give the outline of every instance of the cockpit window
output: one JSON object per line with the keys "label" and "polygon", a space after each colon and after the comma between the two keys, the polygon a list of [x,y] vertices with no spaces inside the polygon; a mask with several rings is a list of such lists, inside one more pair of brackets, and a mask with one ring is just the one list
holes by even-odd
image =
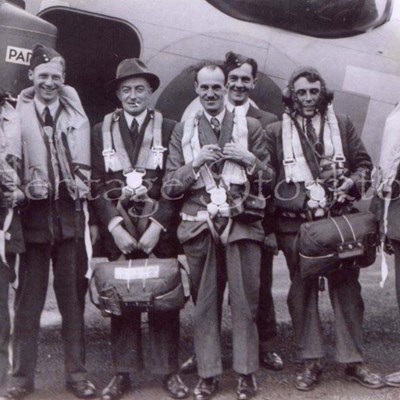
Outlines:
{"label": "cockpit window", "polygon": [[381,25],[389,19],[393,0],[206,0],[221,11],[237,19],[273,26],[311,36],[333,38],[350,36],[362,33]]}

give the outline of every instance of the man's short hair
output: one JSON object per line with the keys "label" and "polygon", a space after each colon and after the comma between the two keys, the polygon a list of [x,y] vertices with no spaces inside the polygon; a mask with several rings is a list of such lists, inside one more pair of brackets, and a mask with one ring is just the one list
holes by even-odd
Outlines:
{"label": "man's short hair", "polygon": [[220,69],[224,76],[224,82],[225,84],[227,80],[227,76],[223,68],[219,63],[210,61],[206,61],[199,64],[194,68],[195,72],[195,82],[198,83],[198,73],[203,69],[208,69],[212,71],[214,71],[218,69]]}
{"label": "man's short hair", "polygon": [[257,73],[258,69],[258,65],[255,59],[246,57],[240,54],[229,51],[225,56],[225,61],[223,65],[224,72],[227,77],[231,71],[237,68],[240,68],[243,64],[247,64],[246,63],[250,65],[252,69],[252,75],[255,80]]}

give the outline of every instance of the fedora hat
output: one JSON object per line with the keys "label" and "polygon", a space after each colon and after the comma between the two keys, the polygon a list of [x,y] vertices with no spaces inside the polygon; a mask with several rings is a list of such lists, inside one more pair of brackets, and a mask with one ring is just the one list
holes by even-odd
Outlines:
{"label": "fedora hat", "polygon": [[137,77],[142,77],[146,79],[151,87],[154,93],[160,85],[160,80],[158,76],[153,73],[149,72],[147,66],[140,60],[136,58],[131,58],[129,59],[125,59],[119,63],[116,72],[116,78],[112,80],[107,84],[107,88],[109,92],[115,90],[120,82],[128,78]]}

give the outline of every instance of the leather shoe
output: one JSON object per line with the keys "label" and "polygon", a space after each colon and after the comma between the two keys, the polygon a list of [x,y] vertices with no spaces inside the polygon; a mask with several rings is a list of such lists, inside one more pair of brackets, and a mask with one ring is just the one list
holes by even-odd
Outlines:
{"label": "leather shoe", "polygon": [[11,387],[7,388],[6,394],[4,395],[4,399],[9,400],[19,400],[24,398],[30,394],[33,393],[34,389],[33,386],[13,386],[15,387]]}
{"label": "leather shoe", "polygon": [[197,355],[193,354],[187,360],[181,364],[179,371],[180,373],[185,374],[191,374],[197,372],[197,361],[196,356]]}
{"label": "leather shoe", "polygon": [[95,385],[90,381],[88,380],[82,380],[80,381],[67,382],[66,385],[66,389],[74,395],[75,397],[84,399],[88,399],[96,397],[97,394]]}
{"label": "leather shoe", "polygon": [[218,389],[218,379],[214,377],[210,377],[212,378],[200,378],[193,392],[194,398],[196,400],[207,400],[211,399]]}
{"label": "leather shoe", "polygon": [[237,390],[236,389],[237,399],[240,400],[247,400],[253,398],[256,394],[258,389],[256,380],[254,374],[250,374],[246,375],[241,374],[238,379]]}
{"label": "leather shoe", "polygon": [[130,389],[131,385],[129,375],[125,374],[118,374],[113,377],[109,383],[103,390],[101,394],[101,400],[118,400]]}
{"label": "leather shoe", "polygon": [[384,379],[385,383],[389,386],[396,387],[400,387],[400,371],[398,371],[393,373],[392,373],[385,376]]}
{"label": "leather shoe", "polygon": [[276,352],[268,351],[261,351],[260,354],[260,361],[261,365],[268,369],[276,371],[284,369],[283,368],[283,362],[281,358]]}
{"label": "leather shoe", "polygon": [[164,377],[163,382],[163,386],[166,391],[170,397],[177,399],[182,399],[188,397],[189,393],[189,389],[181,379],[179,375],[177,374],[169,374]]}
{"label": "leather shoe", "polygon": [[302,391],[309,391],[315,388],[319,381],[319,378],[322,372],[322,368],[321,365],[320,360],[308,360],[304,362],[304,367],[303,372],[297,375],[296,384],[296,389]]}
{"label": "leather shoe", "polygon": [[384,380],[377,374],[373,373],[368,369],[364,363],[352,363],[347,365],[345,372],[347,379],[351,381],[354,381],[367,388],[376,389],[384,387],[386,385]]}

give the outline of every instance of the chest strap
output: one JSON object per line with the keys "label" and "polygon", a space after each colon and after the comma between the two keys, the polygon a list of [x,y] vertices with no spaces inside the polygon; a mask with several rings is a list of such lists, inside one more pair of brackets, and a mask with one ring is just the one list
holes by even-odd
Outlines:
{"label": "chest strap", "polygon": [[103,150],[102,154],[104,158],[105,166],[106,171],[118,171],[122,170],[125,174],[135,169],[141,170],[163,168],[163,153],[167,150],[162,145],[162,125],[163,119],[162,114],[157,111],[149,110],[150,116],[150,121],[146,127],[142,143],[138,157],[134,167],[133,167],[124,145],[118,123],[119,117],[118,113],[112,113],[105,116],[102,127],[103,143]]}

